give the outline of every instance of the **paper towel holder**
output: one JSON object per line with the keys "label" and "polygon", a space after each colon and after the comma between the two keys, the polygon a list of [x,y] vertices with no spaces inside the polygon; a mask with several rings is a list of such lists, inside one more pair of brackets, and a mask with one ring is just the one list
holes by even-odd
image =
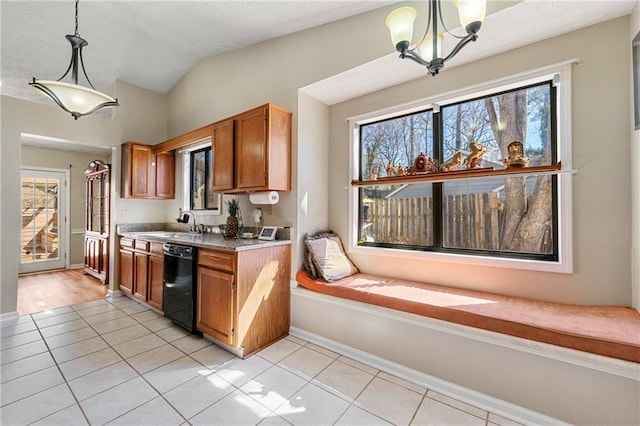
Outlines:
{"label": "paper towel holder", "polygon": [[273,205],[279,203],[279,193],[276,191],[261,191],[257,192],[249,192],[249,200],[252,204],[257,205]]}

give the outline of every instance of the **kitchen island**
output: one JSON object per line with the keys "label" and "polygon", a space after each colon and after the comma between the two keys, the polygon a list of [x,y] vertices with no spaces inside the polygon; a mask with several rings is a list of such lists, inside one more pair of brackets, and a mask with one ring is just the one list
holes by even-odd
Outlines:
{"label": "kitchen island", "polygon": [[197,247],[197,261],[194,288],[196,292],[195,312],[197,329],[208,339],[238,356],[243,358],[286,336],[289,330],[290,316],[291,240],[264,241],[256,239],[228,239],[219,234],[198,234],[168,230],[119,230],[120,245],[120,289],[127,295],[135,297],[160,311],[164,304],[162,297],[163,276],[160,262],[164,242]]}

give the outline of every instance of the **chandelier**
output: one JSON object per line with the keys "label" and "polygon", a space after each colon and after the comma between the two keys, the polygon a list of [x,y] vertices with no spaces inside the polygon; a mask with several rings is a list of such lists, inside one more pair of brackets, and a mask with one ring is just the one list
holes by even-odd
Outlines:
{"label": "chandelier", "polygon": [[[38,80],[34,77],[32,82],[29,83],[30,86],[42,92],[51,98],[61,108],[72,115],[77,120],[80,116],[88,115],[102,108],[109,107],[114,107],[119,105],[117,99],[96,90],[87,75],[84,65],[82,54],[82,48],[88,45],[87,41],[80,37],[78,30],[78,4],[79,0],[75,0],[75,34],[64,36],[70,43],[72,48],[71,61],[65,73],[57,81],[45,80]],[[79,65],[90,87],[91,88],[78,85],[78,77]],[[71,71],[71,83],[67,83],[62,81]]]}
{"label": "chandelier", "polygon": [[[451,33],[446,27],[442,18],[441,5],[441,0],[428,0],[429,4],[427,24],[424,35],[417,43],[414,48],[410,48],[413,35],[413,24],[418,13],[411,7],[402,7],[395,10],[386,17],[386,25],[389,29],[392,41],[401,58],[408,58],[425,67],[433,77],[444,67],[445,62],[452,58],[468,43],[477,40],[479,31],[486,13],[486,0],[451,0],[458,10],[460,22],[466,31],[466,35],[459,36]],[[445,34],[440,31],[439,25],[448,34],[459,40],[457,44],[449,54],[443,59],[441,49]]]}

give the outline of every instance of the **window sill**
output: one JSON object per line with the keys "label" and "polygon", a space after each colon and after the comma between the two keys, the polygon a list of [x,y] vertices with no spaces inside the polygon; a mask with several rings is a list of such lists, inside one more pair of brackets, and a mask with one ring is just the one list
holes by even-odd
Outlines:
{"label": "window sill", "polygon": [[573,271],[573,266],[571,260],[548,261],[482,256],[436,252],[429,252],[391,248],[352,246],[348,249],[349,254],[373,256],[377,255],[387,257],[438,262],[453,263],[458,265],[463,264],[479,266],[524,270],[571,274]]}

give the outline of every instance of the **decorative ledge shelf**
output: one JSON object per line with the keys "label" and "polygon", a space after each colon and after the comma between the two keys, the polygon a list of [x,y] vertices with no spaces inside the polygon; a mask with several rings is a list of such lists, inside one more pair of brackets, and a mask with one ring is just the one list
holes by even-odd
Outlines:
{"label": "decorative ledge shelf", "polygon": [[351,186],[370,186],[388,184],[402,184],[422,182],[441,182],[449,180],[466,179],[482,177],[515,176],[532,174],[537,175],[555,174],[568,173],[575,174],[577,170],[561,170],[561,163],[557,163],[551,165],[516,168],[500,169],[486,168],[463,170],[459,170],[447,172],[423,173],[407,176],[385,177],[381,177],[375,180],[360,181],[356,180],[351,180]]}

